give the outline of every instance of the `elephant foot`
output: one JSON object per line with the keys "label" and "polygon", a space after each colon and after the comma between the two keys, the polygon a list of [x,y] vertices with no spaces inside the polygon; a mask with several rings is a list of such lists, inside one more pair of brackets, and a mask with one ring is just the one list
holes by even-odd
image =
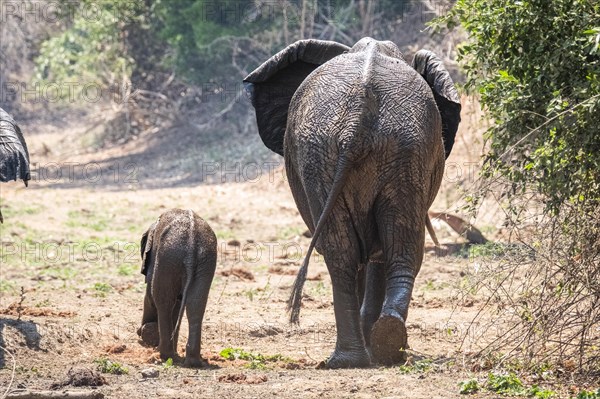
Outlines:
{"label": "elephant foot", "polygon": [[184,367],[193,368],[202,368],[206,366],[207,366],[207,363],[204,359],[200,358],[194,358],[186,357],[184,363]]}
{"label": "elephant foot", "polygon": [[140,336],[143,343],[148,346],[155,347],[159,345],[159,337],[158,322],[151,322],[143,325],[138,331],[138,335]]}
{"label": "elephant foot", "polygon": [[406,360],[406,356],[405,349],[407,349],[407,333],[404,320],[400,317],[396,317],[387,315],[382,315],[372,327],[370,338],[372,352],[376,362],[383,365],[390,365],[399,363]]}
{"label": "elephant foot", "polygon": [[369,355],[366,350],[358,351],[343,351],[335,350],[328,360],[322,362],[317,365],[317,369],[328,369],[351,368],[363,368],[370,367],[371,363]]}

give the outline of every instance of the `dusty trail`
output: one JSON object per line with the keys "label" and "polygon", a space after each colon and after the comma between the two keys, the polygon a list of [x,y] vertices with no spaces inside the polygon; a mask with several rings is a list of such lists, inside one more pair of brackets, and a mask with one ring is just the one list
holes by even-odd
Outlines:
{"label": "dusty trail", "polygon": [[[237,183],[205,184],[193,179],[156,189],[159,178],[173,175],[170,169],[165,172],[155,154],[138,151],[131,159],[137,174],[114,174],[105,179],[93,179],[80,172],[53,179],[41,176],[26,189],[17,183],[0,186],[5,225],[0,226],[1,255],[0,276],[0,346],[7,348],[16,358],[13,387],[44,391],[64,380],[70,367],[85,367],[96,371],[103,358],[127,368],[127,375],[103,374],[109,384],[96,388],[108,397],[148,398],[155,397],[245,397],[359,398],[386,397],[434,398],[459,397],[457,383],[476,374],[463,361],[469,342],[460,348],[470,320],[483,302],[477,298],[457,295],[463,274],[474,265],[472,260],[455,255],[437,256],[428,237],[425,260],[414,292],[408,320],[409,344],[414,352],[408,366],[359,370],[320,371],[313,368],[330,354],[336,341],[330,280],[321,257],[314,255],[306,285],[300,326],[289,326],[284,306],[296,272],[310,241],[281,171],[271,163],[262,176],[242,176]],[[142,233],[166,208],[191,208],[210,223],[219,240],[219,258],[205,318],[202,351],[212,368],[196,370],[161,365],[154,350],[140,346],[135,332],[141,318],[144,284],[140,271],[139,242]],[[44,153],[40,150],[66,139],[56,130],[23,126],[33,133],[30,146],[39,166],[79,164],[82,173],[87,163],[109,168],[115,158],[122,166],[135,146],[79,155],[65,146],[66,153]],[[218,353],[231,347],[266,356],[276,356],[279,360],[226,360]],[[13,375],[11,356],[0,351],[0,386],[7,387]],[[438,225],[433,225],[442,244],[457,244],[463,240]],[[152,367],[160,372],[157,379],[142,379],[141,371]],[[448,194],[440,196],[438,208],[446,208]],[[184,320],[180,343],[185,343],[187,324]],[[154,162],[141,162],[149,156]]]}

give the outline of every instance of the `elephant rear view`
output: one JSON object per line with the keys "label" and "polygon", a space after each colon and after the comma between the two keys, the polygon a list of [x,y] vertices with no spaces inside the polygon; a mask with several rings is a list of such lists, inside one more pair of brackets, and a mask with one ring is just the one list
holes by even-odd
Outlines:
{"label": "elephant rear view", "polygon": [[428,51],[418,51],[411,67],[393,42],[363,38],[351,48],[334,42],[307,40],[296,42],[269,59],[245,79],[246,88],[256,112],[259,133],[265,145],[285,158],[286,172],[292,193],[301,215],[314,235],[288,302],[292,322],[297,321],[310,252],[315,248],[323,255],[332,281],[337,335],[336,349],[323,366],[330,368],[369,366],[372,356],[378,363],[389,364],[401,361],[407,346],[406,319],[414,281],[422,263],[427,212],[436,196],[442,180],[445,158],[450,153],[460,118],[460,102],[452,80],[439,59]]}
{"label": "elephant rear view", "polygon": [[144,234],[141,240],[142,272],[146,277],[147,286],[141,327],[137,332],[147,344],[158,345],[161,359],[176,358],[178,334],[184,310],[186,311],[189,327],[189,332],[184,365],[191,367],[199,367],[203,364],[200,353],[202,323],[210,288],[216,267],[217,249],[217,242],[215,234],[208,224],[191,210],[173,209],[162,214],[159,218]]}

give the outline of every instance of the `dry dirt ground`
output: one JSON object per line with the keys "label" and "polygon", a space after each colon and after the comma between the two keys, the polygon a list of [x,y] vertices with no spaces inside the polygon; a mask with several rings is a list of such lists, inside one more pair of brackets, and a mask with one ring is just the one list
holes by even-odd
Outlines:
{"label": "dry dirt ground", "polygon": [[[145,154],[136,141],[118,150],[79,154],[71,149],[78,130],[66,137],[60,126],[22,125],[22,129],[27,132],[37,170],[29,189],[17,183],[1,185],[1,199],[5,222],[1,228],[0,311],[0,363],[0,396],[9,387],[44,391],[66,380],[69,369],[82,367],[97,371],[102,364],[117,363],[128,370],[125,374],[101,373],[107,384],[94,388],[111,398],[253,398],[276,397],[313,398],[459,398],[458,382],[471,378],[485,378],[486,372],[466,360],[478,331],[468,323],[483,305],[483,299],[459,291],[467,273],[477,264],[475,260],[455,254],[441,256],[428,238],[425,260],[416,283],[408,321],[410,356],[407,366],[332,371],[316,370],[314,366],[328,356],[336,343],[330,280],[322,259],[315,255],[311,262],[299,327],[288,325],[285,304],[302,254],[310,243],[280,168],[263,169],[260,178],[249,168],[238,182],[219,183],[219,175],[196,181],[182,183],[166,165],[174,159]],[[192,209],[208,221],[219,238],[219,259],[204,321],[202,352],[211,365],[206,369],[193,370],[161,363],[153,349],[141,346],[135,333],[141,318],[144,284],[140,273],[139,238],[160,213],[172,207]],[[266,356],[253,361],[224,359],[219,353],[226,348],[240,348],[246,352]],[[438,238],[444,245],[462,243],[462,239],[437,223]],[[478,225],[493,238],[497,231],[496,221],[491,219]],[[448,207],[449,194],[440,193],[436,209]],[[141,371],[152,367],[160,372],[157,378],[143,378]],[[186,323],[180,341],[180,354],[186,341]],[[472,396],[478,398],[495,397],[485,392]]]}

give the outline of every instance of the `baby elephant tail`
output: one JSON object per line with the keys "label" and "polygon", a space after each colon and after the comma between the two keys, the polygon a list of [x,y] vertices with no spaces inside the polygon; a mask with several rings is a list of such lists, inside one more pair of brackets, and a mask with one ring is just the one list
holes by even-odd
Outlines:
{"label": "baby elephant tail", "polygon": [[175,327],[171,338],[173,340],[178,336],[182,318],[186,305],[188,292],[192,282],[194,271],[194,258],[195,248],[197,248],[195,241],[195,221],[193,212],[189,209],[189,222],[190,222],[188,231],[188,246],[187,244],[188,251],[183,260],[184,267],[186,275],[186,280],[183,291],[180,309]]}

